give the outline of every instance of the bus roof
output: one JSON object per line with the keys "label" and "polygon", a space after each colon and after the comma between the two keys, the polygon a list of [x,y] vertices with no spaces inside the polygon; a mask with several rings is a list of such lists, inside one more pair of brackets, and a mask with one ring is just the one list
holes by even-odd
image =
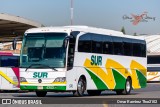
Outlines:
{"label": "bus roof", "polygon": [[107,29],[92,27],[86,26],[62,26],[60,27],[45,27],[35,28],[29,29],[24,33],[37,33],[52,32],[64,32],[69,34],[71,31],[78,31],[92,33],[100,34],[104,35],[108,35],[122,37],[136,39],[144,40],[144,38],[142,37],[133,36],[129,35],[124,35],[122,32],[118,31],[111,30]]}

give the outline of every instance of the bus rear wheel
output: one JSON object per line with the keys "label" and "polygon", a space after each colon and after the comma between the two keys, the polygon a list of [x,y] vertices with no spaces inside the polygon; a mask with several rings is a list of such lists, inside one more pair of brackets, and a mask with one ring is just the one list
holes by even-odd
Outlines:
{"label": "bus rear wheel", "polygon": [[132,87],[132,82],[130,78],[127,78],[126,81],[125,85],[125,89],[121,90],[116,90],[117,95],[122,95],[122,94],[126,95],[130,94]]}
{"label": "bus rear wheel", "polygon": [[77,97],[83,96],[86,89],[86,81],[82,78],[80,78],[78,82],[77,89],[77,90],[73,92],[74,97],[75,96],[79,96]]}
{"label": "bus rear wheel", "polygon": [[47,93],[46,91],[36,91],[36,95],[39,97],[45,97]]}
{"label": "bus rear wheel", "polygon": [[97,96],[101,94],[101,90],[89,90],[87,91],[90,96]]}

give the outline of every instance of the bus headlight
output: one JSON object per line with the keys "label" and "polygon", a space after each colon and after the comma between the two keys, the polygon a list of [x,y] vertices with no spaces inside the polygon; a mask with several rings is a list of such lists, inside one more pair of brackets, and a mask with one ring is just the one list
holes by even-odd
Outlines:
{"label": "bus headlight", "polygon": [[53,81],[56,82],[65,82],[66,81],[66,77],[58,77]]}
{"label": "bus headlight", "polygon": [[27,82],[25,78],[24,77],[20,77],[20,82]]}

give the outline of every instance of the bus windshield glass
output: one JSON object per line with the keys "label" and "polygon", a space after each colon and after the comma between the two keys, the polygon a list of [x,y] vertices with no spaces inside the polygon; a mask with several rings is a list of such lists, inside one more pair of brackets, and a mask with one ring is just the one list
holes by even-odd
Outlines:
{"label": "bus windshield glass", "polygon": [[[64,46],[63,47],[63,42],[65,38],[67,35],[67,33],[30,33],[25,35],[22,48],[21,55],[21,60],[20,67],[29,67],[33,65],[48,65],[46,66],[42,66],[45,67],[49,67],[60,68],[65,67],[65,60],[66,50]],[[41,66],[34,66],[31,68],[36,67],[43,67]]]}

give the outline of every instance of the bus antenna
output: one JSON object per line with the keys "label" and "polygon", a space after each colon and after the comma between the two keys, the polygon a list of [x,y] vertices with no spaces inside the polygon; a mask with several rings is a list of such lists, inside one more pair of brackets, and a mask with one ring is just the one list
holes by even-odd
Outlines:
{"label": "bus antenna", "polygon": [[71,25],[73,25],[73,0],[71,0],[71,9],[70,7],[71,11],[71,21],[70,19],[71,23],[70,21]]}

